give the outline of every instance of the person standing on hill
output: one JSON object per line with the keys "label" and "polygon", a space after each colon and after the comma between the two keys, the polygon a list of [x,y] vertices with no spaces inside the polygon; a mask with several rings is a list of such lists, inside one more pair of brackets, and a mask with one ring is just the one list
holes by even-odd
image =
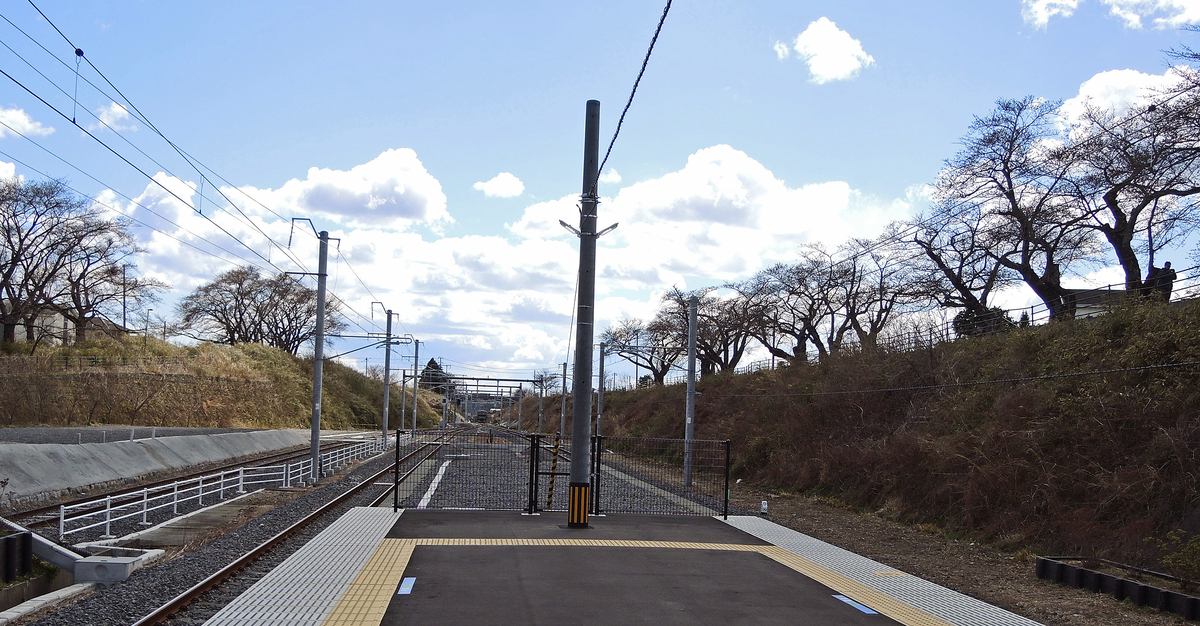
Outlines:
{"label": "person standing on hill", "polygon": [[1164,301],[1169,302],[1174,280],[1176,279],[1176,272],[1171,267],[1171,263],[1167,261],[1157,275],[1156,288],[1162,295]]}

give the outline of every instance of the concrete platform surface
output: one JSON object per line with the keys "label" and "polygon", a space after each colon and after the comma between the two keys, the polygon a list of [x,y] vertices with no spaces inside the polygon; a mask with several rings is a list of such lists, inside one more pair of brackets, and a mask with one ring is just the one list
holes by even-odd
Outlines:
{"label": "concrete platform surface", "polygon": [[563,513],[528,516],[509,512],[409,510],[394,518],[389,510],[360,508],[344,516],[207,623],[212,626],[273,625],[535,624],[816,624],[836,626],[904,624],[912,626],[1031,626],[1034,622],[753,516],[729,518],[628,515],[593,516],[590,529],[567,530]]}

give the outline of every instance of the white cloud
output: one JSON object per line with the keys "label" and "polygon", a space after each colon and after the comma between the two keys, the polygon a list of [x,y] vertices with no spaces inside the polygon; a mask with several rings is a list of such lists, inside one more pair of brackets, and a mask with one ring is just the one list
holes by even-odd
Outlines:
{"label": "white cloud", "polygon": [[1153,17],[1155,28],[1176,28],[1183,25],[1200,23],[1200,3],[1195,0],[1103,0],[1104,4],[1109,5],[1112,14],[1122,19],[1128,28],[1142,28],[1142,17]]}
{"label": "white cloud", "polygon": [[600,183],[611,183],[613,184],[618,183],[623,179],[614,168],[610,168],[598,178]]}
{"label": "white cloud", "polygon": [[[1127,28],[1139,29],[1143,27],[1143,18],[1152,18],[1155,28],[1176,28],[1184,25],[1200,23],[1200,3],[1195,0],[1100,0],[1108,6],[1112,15],[1121,19]],[[1045,28],[1050,18],[1055,16],[1070,17],[1083,0],[1023,0],[1022,14],[1026,22],[1038,28]]]}
{"label": "white cloud", "polygon": [[[434,224],[453,221],[446,209],[446,197],[438,180],[429,173],[411,149],[390,149],[372,160],[346,171],[310,167],[306,180],[292,179],[276,190],[261,190],[246,188],[247,192],[269,205],[287,207],[292,214],[327,218],[351,227],[372,225],[382,227],[401,228],[413,223],[422,222]],[[258,207],[250,202],[243,207],[254,212]]]}
{"label": "white cloud", "polygon": [[[558,220],[578,222],[577,195],[531,204],[505,232],[493,235],[448,236],[410,229],[417,219],[451,221],[440,193],[440,184],[421,168],[414,152],[397,150],[344,172],[312,167],[306,180],[291,180],[276,189],[245,189],[279,216],[312,215],[318,228],[340,239],[340,256],[330,258],[329,289],[364,315],[376,299],[402,311],[403,329],[430,343],[429,355],[527,368],[542,367],[565,356],[578,255],[576,238],[559,227]],[[883,201],[867,197],[842,180],[791,187],[750,156],[723,144],[695,152],[679,170],[623,188],[600,203],[601,227],[620,221],[620,228],[599,240],[596,324],[600,329],[626,316],[650,317],[664,291],[674,285],[691,288],[745,278],[769,264],[794,259],[799,243],[819,240],[833,246],[850,236],[874,236],[889,220],[910,215],[924,193],[920,186],[907,191],[905,198]],[[263,266],[262,260],[220,232],[224,229],[287,271],[314,271],[317,247],[310,233],[298,227],[290,251],[302,261],[303,268],[269,246],[259,228],[277,242],[287,242],[291,224],[250,202],[244,206],[257,228],[214,206],[198,216],[191,208],[196,185],[160,174],[156,178],[183,200],[151,184],[136,201],[181,225],[177,230],[140,207],[121,203],[110,191],[99,199],[198,247],[210,249],[201,236]],[[160,233],[135,229],[147,251],[138,264],[147,273],[175,285],[176,298],[231,267]],[[408,196],[394,191],[398,185],[423,189],[425,201],[406,218],[376,219],[362,203],[374,193],[398,200]],[[321,203],[324,213],[314,214],[314,190],[325,187],[325,196],[355,198],[354,202]],[[346,258],[372,291],[368,293],[345,266]],[[225,189],[235,199],[239,190]]]}
{"label": "white cloud", "polygon": [[487,197],[498,197],[507,198],[519,196],[524,190],[524,184],[513,174],[506,172],[501,172],[491,179],[485,182],[476,182],[473,186],[473,188],[484,192]]}
{"label": "white cloud", "polygon": [[97,123],[88,125],[89,130],[100,130],[106,128],[116,131],[131,130],[137,130],[136,126],[132,124],[127,125],[123,123],[130,118],[128,111],[124,106],[115,102],[111,102],[107,105],[96,109],[95,114],[99,120]]}
{"label": "white cloud", "polygon": [[796,39],[794,45],[795,50],[805,61],[809,68],[813,83],[822,84],[836,80],[845,80],[854,77],[862,67],[874,65],[874,59],[864,51],[859,41],[853,38],[845,31],[838,29],[835,23],[824,16],[810,24]]}
{"label": "white cloud", "polygon": [[0,161],[0,179],[9,179],[16,176],[15,168],[15,164],[6,162]]}
{"label": "white cloud", "polygon": [[43,136],[51,134],[55,130],[51,127],[45,126],[34,120],[25,112],[18,108],[7,109],[0,106],[0,139],[9,136],[14,136],[18,133],[28,136]]}
{"label": "white cloud", "polygon": [[1046,28],[1050,18],[1059,15],[1066,17],[1070,17],[1078,6],[1081,0],[1023,0],[1023,6],[1022,13],[1024,20],[1038,28]]}
{"label": "white cloud", "polygon": [[1089,104],[1121,114],[1130,108],[1151,98],[1159,91],[1177,84],[1181,79],[1180,75],[1172,69],[1168,69],[1162,75],[1147,74],[1130,69],[1104,71],[1095,75],[1080,85],[1078,94],[1063,102],[1060,113],[1067,125],[1077,123]]}
{"label": "white cloud", "polygon": [[774,50],[777,55],[778,59],[782,60],[788,58],[790,55],[790,50],[789,46],[785,43],[780,41],[776,41],[773,47]]}
{"label": "white cloud", "polygon": [[[600,275],[610,281],[597,289],[665,289],[690,279],[718,282],[746,277],[768,264],[792,258],[799,244],[820,240],[834,245],[850,236],[874,236],[889,220],[910,214],[910,201],[881,202],[868,198],[840,180],[791,188],[758,162],[728,145],[717,145],[691,155],[683,169],[623,188],[614,198],[602,198],[600,218],[602,227],[617,221],[621,227],[600,241]],[[522,218],[508,227],[514,234],[529,239],[571,241],[574,237],[558,226],[558,219],[576,222],[575,195],[528,206]]]}

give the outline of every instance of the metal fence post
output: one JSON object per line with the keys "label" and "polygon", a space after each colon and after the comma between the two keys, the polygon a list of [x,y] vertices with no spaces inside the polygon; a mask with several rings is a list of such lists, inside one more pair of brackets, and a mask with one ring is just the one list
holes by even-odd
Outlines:
{"label": "metal fence post", "polygon": [[148,489],[143,489],[142,492],[143,496],[142,501],[142,514],[141,525],[148,525],[147,514],[148,493]]}
{"label": "metal fence post", "polygon": [[724,440],[725,453],[724,492],[723,518],[728,520],[728,513],[730,493],[729,483],[731,454],[731,440]]}
{"label": "metal fence post", "polygon": [[592,484],[591,488],[593,504],[592,505],[592,513],[596,515],[600,515],[601,462],[601,455],[603,448],[603,436],[597,434],[594,438],[592,478]]}
{"label": "metal fence post", "polygon": [[393,513],[397,512],[399,507],[398,487],[399,477],[400,450],[399,443],[399,433],[400,429],[403,425],[403,416],[396,430],[395,461],[393,471]]}
{"label": "metal fence post", "polygon": [[244,487],[244,468],[239,468],[238,485],[238,493],[242,494],[246,493]]}
{"label": "metal fence post", "polygon": [[105,517],[105,536],[111,536],[110,528],[111,516],[111,496],[106,496]]}
{"label": "metal fence post", "polygon": [[204,480],[202,476],[199,480],[198,497],[198,506],[203,507],[203,496]]}
{"label": "metal fence post", "polygon": [[290,463],[285,463],[284,470],[283,487],[288,488],[290,487],[290,481],[291,467]]}
{"label": "metal fence post", "polygon": [[58,537],[60,541],[61,541],[65,533],[65,507],[62,505],[60,505],[59,518],[59,530]]}
{"label": "metal fence post", "polygon": [[537,494],[538,490],[537,480],[538,458],[538,442],[539,434],[529,434],[530,446],[529,484],[528,500],[526,509],[526,513],[533,514],[535,511]]}
{"label": "metal fence post", "polygon": [[178,481],[173,483],[173,491],[172,495],[173,503],[173,515],[178,515]]}

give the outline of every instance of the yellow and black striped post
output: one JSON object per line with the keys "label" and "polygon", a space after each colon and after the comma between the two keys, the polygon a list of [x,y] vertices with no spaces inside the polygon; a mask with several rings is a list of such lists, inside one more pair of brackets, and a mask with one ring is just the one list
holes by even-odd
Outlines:
{"label": "yellow and black striped post", "polygon": [[569,486],[568,519],[568,528],[588,528],[589,483],[581,483],[571,482]]}

